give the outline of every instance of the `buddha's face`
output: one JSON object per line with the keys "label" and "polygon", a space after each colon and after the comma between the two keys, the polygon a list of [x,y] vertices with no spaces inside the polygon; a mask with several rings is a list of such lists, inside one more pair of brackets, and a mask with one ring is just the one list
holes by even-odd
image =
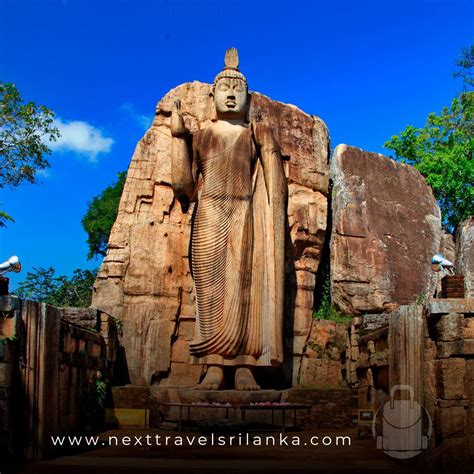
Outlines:
{"label": "buddha's face", "polygon": [[217,82],[214,93],[214,101],[216,110],[218,117],[233,118],[241,118],[245,117],[247,104],[247,88],[245,83],[241,79],[235,78],[222,78]]}

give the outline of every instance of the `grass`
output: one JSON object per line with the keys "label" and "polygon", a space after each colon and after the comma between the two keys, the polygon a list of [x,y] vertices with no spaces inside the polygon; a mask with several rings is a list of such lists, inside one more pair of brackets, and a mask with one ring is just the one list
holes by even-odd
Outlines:
{"label": "grass", "polygon": [[332,321],[338,323],[344,323],[352,320],[352,317],[341,312],[332,304],[331,299],[330,284],[330,280],[331,279],[327,278],[324,284],[322,295],[321,303],[318,309],[313,312],[313,318],[316,319],[327,320]]}

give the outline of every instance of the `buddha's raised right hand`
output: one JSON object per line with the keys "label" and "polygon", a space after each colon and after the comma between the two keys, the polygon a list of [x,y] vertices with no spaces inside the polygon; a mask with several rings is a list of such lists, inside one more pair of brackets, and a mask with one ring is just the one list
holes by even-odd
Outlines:
{"label": "buddha's raised right hand", "polygon": [[174,137],[182,138],[188,134],[188,132],[185,126],[183,117],[181,111],[181,101],[178,99],[174,102],[172,110],[170,126],[171,134]]}

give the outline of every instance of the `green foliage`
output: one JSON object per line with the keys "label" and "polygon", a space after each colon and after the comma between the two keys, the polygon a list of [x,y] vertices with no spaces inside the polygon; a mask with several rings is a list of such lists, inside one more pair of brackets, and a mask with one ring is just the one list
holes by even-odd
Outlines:
{"label": "green foliage", "polygon": [[419,305],[423,305],[427,299],[429,294],[428,291],[424,291],[417,296],[415,300],[415,304]]}
{"label": "green foliage", "polygon": [[100,371],[98,371],[89,382],[86,390],[83,395],[81,406],[82,413],[86,421],[94,425],[100,425],[99,419],[102,415],[104,410],[107,391],[107,384],[102,379],[102,375]]}
{"label": "green foliage", "polygon": [[82,220],[82,225],[88,236],[87,242],[89,247],[88,259],[106,255],[108,239],[113,225],[117,216],[119,204],[126,178],[126,172],[122,172],[118,174],[118,178],[116,182],[107,188],[98,196],[94,197],[93,201],[88,204],[88,209]]}
{"label": "green foliage", "polygon": [[352,320],[351,316],[346,315],[342,313],[333,306],[331,302],[331,287],[330,278],[327,278],[325,282],[323,287],[322,298],[318,310],[313,312],[313,319],[321,319],[333,321],[338,323],[342,323]]}
{"label": "green foliage", "polygon": [[14,219],[9,215],[6,212],[0,211],[0,227],[6,227],[6,221],[14,221]]}
{"label": "green foliage", "polygon": [[[7,82],[0,81],[0,189],[6,187],[15,187],[24,182],[34,183],[37,171],[49,167],[49,163],[44,156],[51,152],[44,142],[57,140],[60,136],[59,131],[54,125],[54,113],[44,106],[31,102],[25,103],[15,85]],[[6,213],[0,212],[0,226],[5,226],[6,220],[13,220]]]}
{"label": "green foliage", "polygon": [[101,380],[96,380],[95,385],[96,392],[97,396],[97,400],[99,407],[103,409],[105,406],[105,402],[107,390],[107,386],[105,382]]}
{"label": "green foliage", "polygon": [[[411,164],[425,177],[427,182],[432,188],[443,214],[443,224],[447,229],[452,230],[463,220],[474,213],[474,165],[473,161],[474,141],[474,92],[466,90],[453,100],[450,107],[444,107],[440,114],[430,113],[423,128],[417,128],[410,125],[398,135],[393,136],[383,146],[395,152],[395,158],[401,162]],[[473,86],[471,69],[474,64],[474,50],[472,45],[469,50],[465,50],[462,57],[457,64],[462,69],[454,76],[463,78],[465,89]]]}
{"label": "green foliage", "polygon": [[472,71],[474,67],[474,45],[471,45],[467,48],[463,48],[461,52],[460,56],[456,63],[459,69],[453,74],[454,78],[461,78],[466,87],[474,87],[474,79]]}
{"label": "green foliage", "polygon": [[92,290],[97,271],[83,270],[78,269],[74,270],[72,277],[61,276],[56,277],[54,268],[50,267],[46,269],[39,266],[39,268],[33,268],[34,272],[28,272],[24,281],[19,284],[15,293],[22,298],[46,303],[58,307],[89,307],[92,299]]}
{"label": "green foliage", "polygon": [[6,336],[0,336],[0,345],[5,345],[16,340],[17,340],[18,336],[15,334],[16,335]]}

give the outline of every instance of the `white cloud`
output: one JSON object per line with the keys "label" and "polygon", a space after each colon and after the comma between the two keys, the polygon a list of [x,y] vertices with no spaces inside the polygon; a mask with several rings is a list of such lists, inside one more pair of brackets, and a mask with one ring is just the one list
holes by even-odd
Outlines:
{"label": "white cloud", "polygon": [[59,118],[55,120],[55,124],[61,135],[57,141],[48,143],[48,147],[55,151],[64,151],[75,152],[88,158],[89,161],[93,162],[97,160],[97,156],[101,153],[109,153],[114,142],[112,138],[104,136],[102,131],[86,122],[82,121],[64,121]]}
{"label": "white cloud", "polygon": [[131,103],[126,102],[119,108],[126,112],[129,116],[138,126],[144,130],[148,130],[151,125],[153,121],[153,115],[148,115],[140,114]]}

